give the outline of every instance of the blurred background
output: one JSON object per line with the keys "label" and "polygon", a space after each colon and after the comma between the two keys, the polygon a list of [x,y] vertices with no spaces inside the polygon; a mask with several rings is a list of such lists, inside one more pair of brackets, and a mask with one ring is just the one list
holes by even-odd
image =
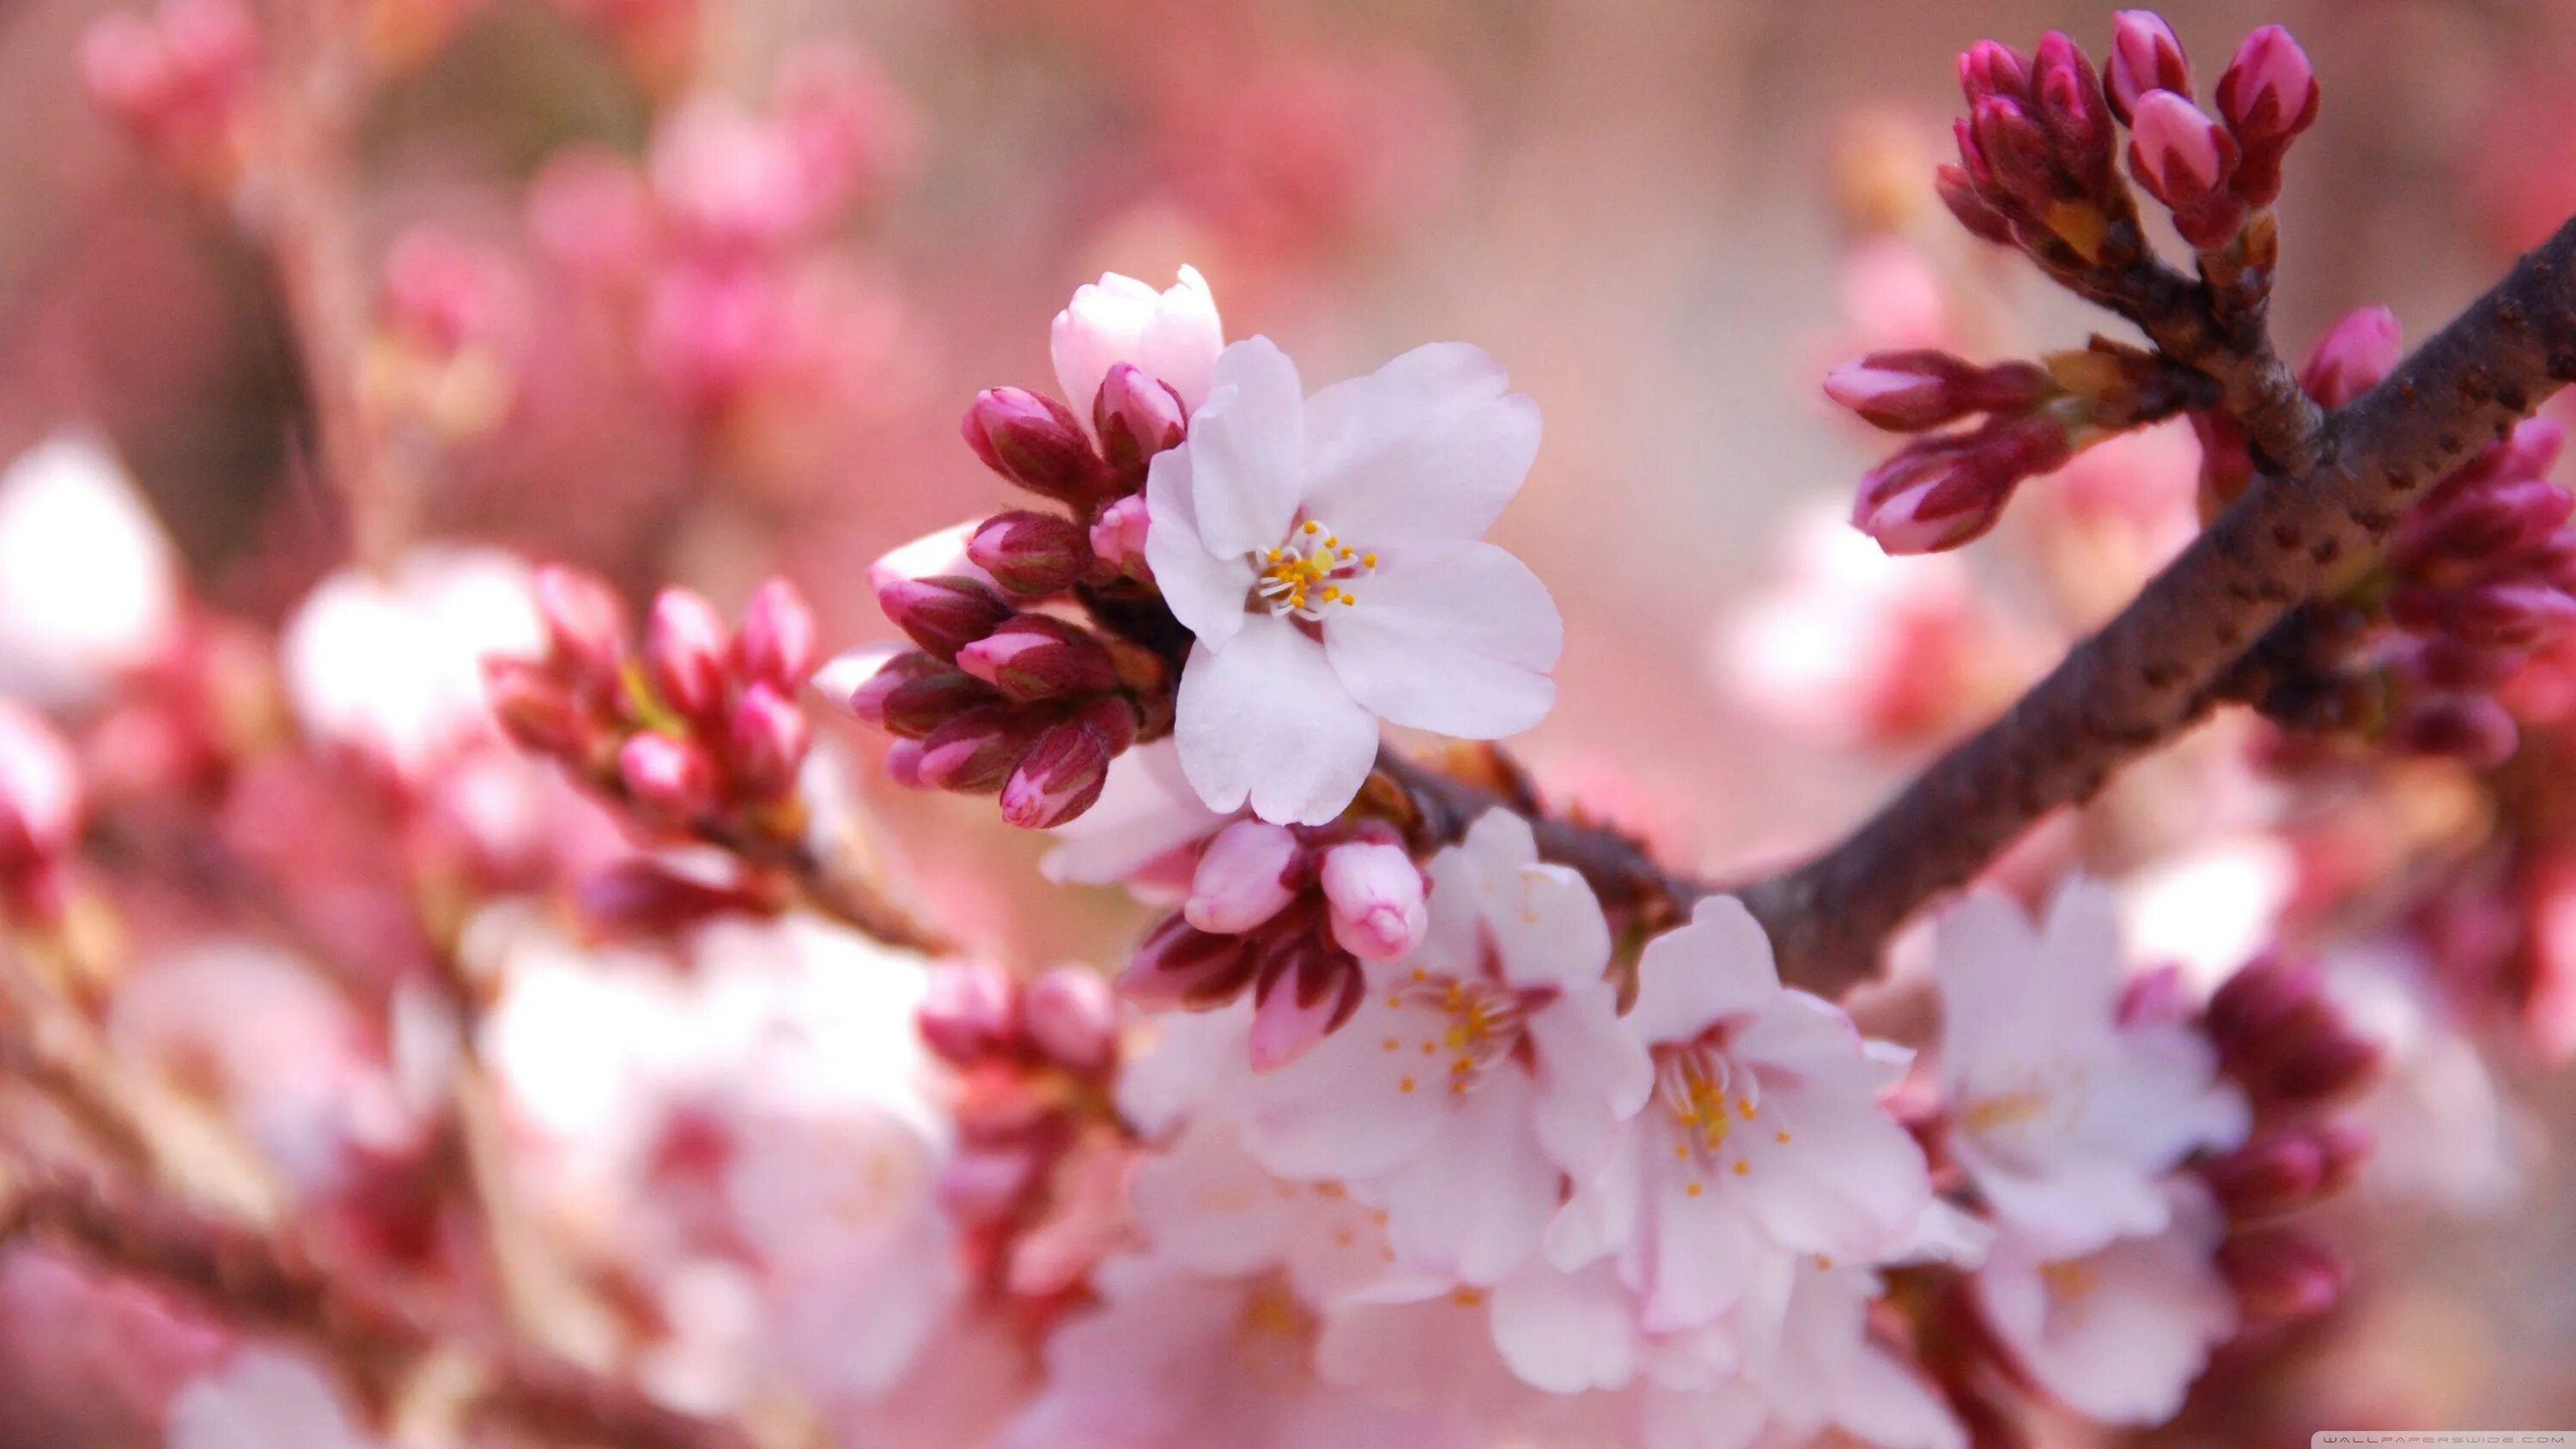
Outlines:
{"label": "blurred background", "polygon": [[[1928,188],[1957,101],[1951,55],[1984,35],[2024,44],[2059,26],[2100,55],[2109,5],[1960,0],[1261,0],[352,0],[385,80],[353,126],[335,236],[347,286],[299,298],[243,235],[298,202],[291,179],[208,188],[96,102],[104,61],[83,51],[95,0],[0,1],[0,457],[75,425],[107,438],[183,555],[189,590],[218,610],[272,623],[379,526],[591,565],[636,594],[663,580],[696,585],[728,609],[777,570],[817,601],[827,648],[891,636],[863,583],[867,560],[920,532],[1005,505],[1004,489],[957,441],[956,420],[980,386],[1047,386],[1046,323],[1075,285],[1114,269],[1164,286],[1183,262],[1206,273],[1232,336],[1272,334],[1319,386],[1429,339],[1485,346],[1542,405],[1547,436],[1534,477],[1495,535],[1546,578],[1568,617],[1561,707],[1524,749],[1550,788],[1649,832],[1683,861],[1722,871],[1831,837],[1938,740],[1998,705],[2146,574],[2170,539],[2153,529],[2000,540],[1923,566],[1996,625],[1974,668],[1944,674],[1889,741],[1812,727],[1814,660],[1858,645],[1809,619],[1782,639],[1745,622],[1784,589],[1860,590],[1821,533],[1881,444],[1824,405],[1815,381],[1828,363],[1875,347],[1945,345],[1980,359],[2079,344],[2102,320],[1955,228]],[[2327,98],[2289,173],[2276,330],[2293,356],[2350,307],[2383,302],[2420,338],[2576,207],[2576,8],[2546,0],[2171,0],[2162,13],[2212,63],[2254,24],[2287,23],[2313,54]],[[2561,1167],[2465,1232],[2374,1203],[2362,1308],[2312,1369],[2309,1403],[2460,1427],[2576,1427],[2576,1231]],[[1034,846],[995,827],[983,803],[870,787],[933,898],[1003,956],[1118,955],[1135,918],[1109,901],[1025,888]],[[314,475],[312,362],[296,346],[298,307],[362,314],[361,393],[396,523],[361,524]],[[2196,453],[2178,427],[2108,451],[2054,508],[2188,508]],[[787,209],[763,178],[763,117],[829,152],[837,189]],[[2221,736],[2135,786],[2185,816],[2205,805],[2190,772]],[[2534,1080],[2510,1088],[2563,1124],[2576,1095]]]}

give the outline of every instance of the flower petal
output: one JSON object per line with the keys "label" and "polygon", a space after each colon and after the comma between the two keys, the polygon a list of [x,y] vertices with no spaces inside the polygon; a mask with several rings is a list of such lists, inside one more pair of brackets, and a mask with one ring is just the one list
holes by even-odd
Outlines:
{"label": "flower petal", "polygon": [[1282,824],[1320,824],[1332,821],[1357,793],[1373,766],[1378,742],[1376,721],[1343,689],[1319,648],[1285,620],[1256,615],[1230,644],[1219,650],[1202,643],[1193,648],[1179,686],[1175,734],[1185,775],[1208,807],[1224,813],[1248,803],[1261,818]]}
{"label": "flower petal", "polygon": [[1700,901],[1689,924],[1649,940],[1639,961],[1637,997],[1627,1018],[1630,1030],[1649,1045],[1690,1041],[1719,1020],[1751,1014],[1775,998],[1781,987],[1767,934],[1738,899],[1724,895]]}
{"label": "flower petal", "polygon": [[1519,560],[1496,546],[1478,543],[1429,564],[1396,567],[1351,586],[1356,605],[1334,611],[1325,624],[1326,649],[1349,691],[1381,717],[1399,724],[1468,739],[1499,738],[1537,725],[1553,704],[1556,689],[1547,674],[1562,653],[1562,620],[1544,585]]}
{"label": "flower petal", "polygon": [[[1389,1216],[1389,1239],[1401,1259],[1416,1266],[1452,1273],[1472,1285],[1495,1285],[1531,1260],[1560,1201],[1562,1176],[1540,1147],[1530,1124],[1531,1090],[1525,1078],[1504,1071],[1457,1099],[1436,1134],[1410,1159],[1380,1181],[1376,1188]],[[1429,1096],[1449,1097],[1442,1084],[1432,1083]]]}
{"label": "flower petal", "polygon": [[1422,346],[1395,358],[1375,373],[1327,387],[1307,403],[1311,512],[1348,537],[1413,566],[1435,561],[1479,539],[1522,486],[1537,450],[1541,430],[1538,409],[1528,397],[1509,393],[1505,372],[1482,350],[1461,342]]}
{"label": "flower petal", "polygon": [[1636,1376],[1644,1347],[1629,1294],[1608,1270],[1569,1275],[1534,1265],[1498,1286],[1491,1297],[1491,1323],[1494,1345],[1513,1372],[1525,1382],[1548,1393],[1567,1394],[1623,1388]]}
{"label": "flower petal", "polygon": [[1242,555],[1276,546],[1283,540],[1303,498],[1306,478],[1302,390],[1295,364],[1266,337],[1255,337],[1229,346],[1216,360],[1211,397],[1192,419],[1190,437],[1184,445],[1191,457],[1194,514],[1208,550],[1221,555]]}
{"label": "flower petal", "polygon": [[1191,450],[1186,444],[1155,455],[1150,466],[1146,491],[1148,526],[1145,546],[1146,560],[1157,585],[1177,619],[1203,644],[1220,648],[1234,638],[1246,618],[1245,601],[1257,574],[1243,554],[1214,552],[1199,531]]}

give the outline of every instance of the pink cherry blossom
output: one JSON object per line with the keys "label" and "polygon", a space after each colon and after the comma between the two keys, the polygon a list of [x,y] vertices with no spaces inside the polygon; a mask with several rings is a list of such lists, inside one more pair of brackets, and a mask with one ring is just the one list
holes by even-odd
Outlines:
{"label": "pink cherry blossom", "polygon": [[2225,1226],[2203,1193],[2175,1180],[2164,1228],[2148,1235],[2119,1238],[2086,1254],[2055,1254],[2027,1234],[2007,1233],[1972,1278],[1974,1297],[1987,1325],[2039,1387],[2074,1411],[2109,1424],[2156,1424],[2173,1416],[2213,1347],[2236,1332],[2237,1303],[2212,1258]]}
{"label": "pink cherry blossom", "polygon": [[1213,369],[1224,344],[1219,314],[1206,282],[1195,268],[1183,265],[1176,285],[1159,293],[1145,283],[1117,273],[1104,273],[1099,282],[1078,287],[1066,309],[1058,314],[1050,331],[1050,354],[1064,400],[1087,423],[1106,374],[1115,363],[1128,362],[1172,389],[1185,408],[1196,411],[1210,396]]}
{"label": "pink cherry blossom", "polygon": [[1900,1244],[1920,1217],[1930,1190],[1923,1153],[1877,1100],[1901,1073],[1908,1054],[1866,1043],[1838,1007],[1780,984],[1768,939],[1739,901],[1721,896],[1700,903],[1689,924],[1650,941],[1639,966],[1637,999],[1624,1025],[1651,1052],[1656,1098],[1625,1130],[1599,1173],[1577,1177],[1575,1194],[1548,1234],[1549,1257],[1566,1268],[1614,1256],[1624,1281],[1643,1297],[1642,1323],[1658,1333],[1704,1325],[1739,1307],[1756,1322],[1784,1308],[1797,1254],[1863,1261]]}
{"label": "pink cherry blossom", "polygon": [[18,455],[0,475],[0,693],[49,709],[84,708],[99,703],[120,674],[155,662],[172,646],[178,625],[180,577],[176,553],[132,480],[100,439],[73,432],[52,438]]}
{"label": "pink cherry blossom", "polygon": [[1169,605],[1197,638],[1179,686],[1177,736],[1187,777],[1212,809],[1230,810],[1248,801],[1256,815],[1283,823],[1325,823],[1351,801],[1375,760],[1378,719],[1466,738],[1497,738],[1534,726],[1551,707],[1563,625],[1545,588],[1515,557],[1479,539],[1519,489],[1538,447],[1538,412],[1480,349],[1441,343],[1406,353],[1375,373],[1304,397],[1295,365],[1265,337],[1227,347],[1188,442],[1155,456],[1148,485],[1148,561]]}
{"label": "pink cherry blossom", "polygon": [[1498,1282],[1528,1258],[1556,1210],[1566,1175],[1596,1171],[1619,1123],[1642,1105],[1652,1084],[1644,1050],[1618,1027],[1613,989],[1602,977],[1611,944],[1600,907],[1580,875],[1539,862],[1529,824],[1508,812],[1492,811],[1427,866],[1433,884],[1428,932],[1409,964],[1367,966],[1366,997],[1349,1023],[1303,1056],[1253,1085],[1246,1132],[1253,1154],[1281,1177],[1339,1179],[1388,1212],[1391,1244],[1404,1261],[1483,1285]]}
{"label": "pink cherry blossom", "polygon": [[2086,1252],[2116,1237],[2156,1232],[2166,1224],[2169,1199],[2160,1182],[2189,1152],[2232,1147],[2245,1138],[2250,1116],[2243,1095],[2217,1077],[2215,1051],[2204,1036],[2180,1022],[2120,1020],[2124,958],[2112,893],[2079,879],[2060,889],[2043,929],[2035,931],[2016,905],[1993,895],[1973,896],[1940,921],[1935,971],[1944,1004],[1938,1074],[1953,1120],[1951,1151],[2001,1218],[2066,1254]]}
{"label": "pink cherry blossom", "polygon": [[302,1449],[375,1449],[381,1442],[358,1427],[344,1393],[305,1359],[275,1350],[246,1347],[221,1368],[190,1383],[174,1398],[169,1411],[166,1442],[170,1449],[269,1449],[290,1444]]}

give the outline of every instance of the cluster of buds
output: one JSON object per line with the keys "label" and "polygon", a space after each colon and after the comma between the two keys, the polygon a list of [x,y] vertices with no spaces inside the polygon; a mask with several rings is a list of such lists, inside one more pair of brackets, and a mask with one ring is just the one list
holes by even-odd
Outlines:
{"label": "cluster of buds", "polygon": [[429,226],[406,233],[389,252],[360,377],[361,394],[371,414],[392,426],[419,429],[444,442],[466,441],[489,432],[503,420],[511,401],[513,382],[507,352],[519,301],[516,276],[502,256]]}
{"label": "cluster of buds", "polygon": [[[2547,477],[2566,441],[2562,424],[2533,418],[2438,483],[2401,522],[2381,562],[2329,600],[2303,610],[2297,631],[2277,641],[2274,679],[2258,705],[2273,719],[2311,736],[2351,731],[2386,740],[2411,753],[2495,764],[2515,751],[2519,730],[2497,695],[2535,655],[2576,633],[2576,497]],[[2344,320],[2321,342],[2302,374],[2303,387],[2324,407],[2339,408],[2374,386],[2394,368],[2401,344],[2394,318],[2383,309],[2367,309]],[[2204,506],[2210,487],[2228,480],[2205,468]]]}
{"label": "cluster of buds", "polygon": [[82,784],[70,747],[41,717],[9,700],[0,699],[0,916],[37,921],[55,920],[66,903],[67,868],[87,809]]}
{"label": "cluster of buds", "polygon": [[[2207,402],[2208,384],[2196,375],[2164,363],[2151,353],[2097,339],[2087,349],[1982,367],[1945,352],[1926,350],[1877,353],[1832,369],[1823,383],[1829,397],[1882,431],[1923,434],[1864,477],[1853,507],[1852,523],[1893,556],[1955,549],[1991,531],[2022,481],[2060,468],[2080,450],[2114,434]],[[1928,432],[1982,413],[1984,421],[1970,428]]]}
{"label": "cluster of buds", "polygon": [[2189,63],[2169,24],[2150,12],[2128,11],[2117,16],[2108,73],[2098,77],[2082,51],[2063,34],[2050,33],[2030,58],[1989,40],[1961,55],[1960,73],[1969,113],[1956,127],[1961,163],[1939,173],[1943,201],[1970,231],[1989,240],[2020,247],[2061,275],[2125,263],[2139,246],[2134,201],[2116,174],[2116,123],[2128,127],[2127,169],[2138,185],[2169,209],[2183,238],[2204,254],[2227,248],[2280,193],[2282,160],[2292,140],[2315,121],[2320,96],[2312,69],[2296,42],[2278,26],[2263,27],[2246,40],[2218,84],[2216,121],[2194,103]]}
{"label": "cluster of buds", "polygon": [[995,966],[952,962],[938,967],[916,1017],[919,1033],[932,1052],[956,1070],[959,1146],[937,1185],[942,1209],[967,1231],[991,1277],[1016,1296],[1042,1298],[1076,1284],[1090,1263],[1097,1234],[1084,1229],[1094,1214],[1084,1180],[1094,1166],[1123,1158],[1126,1137],[1108,1103],[1121,1055],[1116,1001],[1103,977],[1081,966],[1057,966],[1024,983]]}
{"label": "cluster of buds", "polygon": [[796,839],[804,822],[796,788],[810,740],[810,724],[794,697],[815,661],[817,624],[803,596],[782,579],[757,589],[733,631],[705,598],[682,588],[665,589],[654,602],[639,651],[632,647],[625,609],[605,581],[573,570],[550,566],[537,575],[537,597],[549,648],[543,660],[489,659],[484,674],[494,713],[522,747],[554,757],[659,832],[729,842]]}
{"label": "cluster of buds", "polygon": [[2218,1050],[2222,1069],[2242,1087],[2254,1109],[2254,1126],[2246,1142],[2230,1152],[2195,1164],[2231,1224],[2217,1259],[2251,1324],[2280,1324],[2317,1316],[2338,1302],[2348,1273],[2341,1256],[2317,1232],[2288,1218],[2345,1189],[2354,1179],[2372,1147],[2368,1131],[2331,1113],[2378,1077],[2383,1053],[2327,999],[2321,972],[2314,964],[2274,954],[2250,962],[2212,994],[2204,1026]]}
{"label": "cluster of buds", "polygon": [[221,188],[239,168],[256,62],[256,28],[252,13],[240,0],[163,0],[151,16],[118,10],[99,17],[82,33],[79,58],[81,77],[94,104],[128,128],[154,156],[197,184]]}
{"label": "cluster of buds", "polygon": [[1199,848],[1183,907],[1148,931],[1119,982],[1122,993],[1143,1005],[1163,1009],[1212,1009],[1251,991],[1257,1004],[1250,1034],[1250,1059],[1258,1071],[1284,1066],[1348,1021],[1366,990],[1361,962],[1388,963],[1404,960],[1419,945],[1426,927],[1426,878],[1390,826],[1371,820],[1320,827],[1285,827],[1246,817],[1224,826]]}

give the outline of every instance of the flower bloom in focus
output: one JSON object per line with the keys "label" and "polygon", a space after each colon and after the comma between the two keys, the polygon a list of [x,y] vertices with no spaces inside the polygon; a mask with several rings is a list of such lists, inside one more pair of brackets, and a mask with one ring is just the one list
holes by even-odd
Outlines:
{"label": "flower bloom in focus", "polygon": [[1701,902],[1689,924],[1649,942],[1638,969],[1638,996],[1625,1025],[1650,1051],[1655,1073],[1654,1101],[1628,1127],[1604,1170],[1583,1182],[1548,1235],[1549,1256],[1568,1269],[1615,1254],[1624,1280],[1645,1299],[1641,1321],[1650,1332],[1695,1328],[1740,1305],[1775,1324],[1786,1303],[1798,1253],[1862,1262],[1895,1247],[1918,1221],[1930,1194],[1922,1150],[1877,1100],[1903,1071],[1909,1054],[1867,1044],[1840,1008],[1779,982],[1768,939],[1739,900],[1721,897]]}
{"label": "flower bloom in focus", "polygon": [[2104,887],[2078,880],[2059,891],[2044,928],[2036,933],[2016,905],[1991,894],[1971,898],[1941,920],[1935,970],[1942,996],[1941,1085],[1954,1114],[1952,1152],[2002,1219],[2070,1254],[2094,1250],[2115,1237],[2160,1231],[2170,1212],[2162,1178],[2197,1148],[2230,1148],[2245,1138],[2250,1116],[2244,1096],[2218,1078],[2215,1052],[2205,1037],[2178,1021],[2121,1021],[2122,951],[2114,897]]}
{"label": "flower bloom in focus", "polygon": [[1480,537],[1520,488],[1539,444],[1538,412],[1483,351],[1464,344],[1431,344],[1306,398],[1294,364],[1265,337],[1227,347],[1185,444],[1155,456],[1148,485],[1148,563],[1174,613],[1197,638],[1178,691],[1176,732],[1187,777],[1210,807],[1228,811],[1247,802],[1262,819],[1311,825],[1333,819],[1356,794],[1376,758],[1378,719],[1464,738],[1497,738],[1534,726],[1551,707],[1563,626],[1547,590],[1521,562]]}
{"label": "flower bloom in focus", "polygon": [[1569,868],[1540,863],[1527,821],[1493,810],[1430,862],[1429,932],[1409,962],[1366,965],[1366,994],[1348,1024],[1291,1064],[1256,1080],[1248,1130],[1254,1155],[1281,1177],[1341,1179],[1387,1210],[1390,1240],[1403,1260],[1483,1285],[1497,1282],[1529,1257],[1560,1203],[1563,1175],[1591,1173],[1613,1142],[1615,1125],[1643,1105],[1651,1085],[1645,1053],[1618,1025],[1614,990],[1602,975],[1611,949],[1608,927],[1590,888]]}

